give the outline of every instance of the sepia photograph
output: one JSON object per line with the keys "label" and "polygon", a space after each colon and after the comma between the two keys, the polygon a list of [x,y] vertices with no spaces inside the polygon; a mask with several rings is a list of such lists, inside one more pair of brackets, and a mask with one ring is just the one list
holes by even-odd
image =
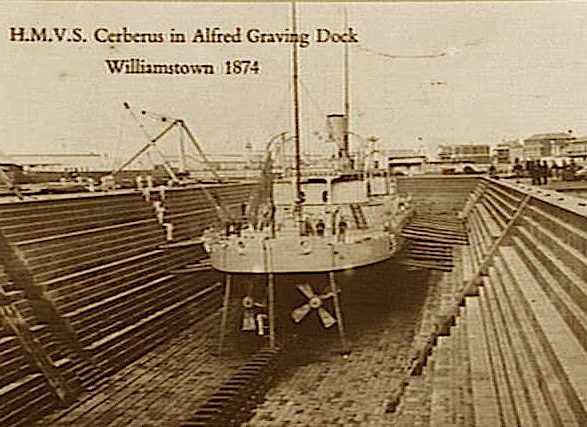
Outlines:
{"label": "sepia photograph", "polygon": [[587,1],[214,1],[5,1],[0,1],[0,317],[0,426],[248,427],[322,426],[587,426],[587,56]]}

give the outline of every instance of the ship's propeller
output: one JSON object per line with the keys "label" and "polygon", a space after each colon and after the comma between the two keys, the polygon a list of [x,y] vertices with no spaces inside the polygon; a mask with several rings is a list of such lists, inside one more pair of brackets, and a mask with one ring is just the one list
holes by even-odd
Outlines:
{"label": "ship's propeller", "polygon": [[324,300],[333,296],[332,292],[316,296],[310,284],[305,283],[303,284],[297,285],[297,289],[308,299],[308,302],[293,310],[291,315],[294,322],[299,323],[308,315],[311,310],[316,310],[319,317],[324,327],[329,328],[336,323],[336,319],[327,310],[322,307],[323,300]]}

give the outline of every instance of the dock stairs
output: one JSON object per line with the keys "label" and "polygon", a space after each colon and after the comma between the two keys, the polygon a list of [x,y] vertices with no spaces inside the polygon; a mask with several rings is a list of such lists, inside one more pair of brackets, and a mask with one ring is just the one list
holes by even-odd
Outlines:
{"label": "dock stairs", "polygon": [[[220,306],[221,288],[205,259],[204,251],[195,239],[214,215],[209,204],[197,191],[179,191],[167,193],[164,219],[174,221],[173,243],[190,243],[170,245],[153,211],[153,206],[145,201],[140,192],[111,193],[30,198],[10,203],[0,203],[0,350],[0,368],[3,374],[0,383],[0,425],[31,425],[44,414],[72,404],[83,392],[97,388],[113,374],[185,328],[216,312]],[[248,187],[228,186],[217,187],[215,197],[222,197],[237,209],[248,196]]]}
{"label": "dock stairs", "polygon": [[[428,417],[431,426],[494,426],[582,426],[587,425],[587,237],[587,213],[579,199],[563,197],[555,193],[522,188],[485,179],[480,182],[471,195],[461,214],[469,230],[470,245],[461,247],[462,253],[455,269],[444,274],[444,281],[454,288],[446,297],[444,313],[439,319],[432,337],[436,344],[424,370],[424,380],[406,388],[407,400],[426,389],[431,397]],[[404,402],[399,408],[401,425],[418,412],[414,406]]]}

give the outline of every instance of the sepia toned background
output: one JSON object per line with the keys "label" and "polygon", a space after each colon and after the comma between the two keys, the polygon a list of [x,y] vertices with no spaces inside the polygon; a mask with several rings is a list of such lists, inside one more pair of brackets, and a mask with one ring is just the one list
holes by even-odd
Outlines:
{"label": "sepia toned background", "polygon": [[[237,26],[278,33],[290,28],[289,3],[115,3],[111,2],[15,3],[2,3],[0,46],[3,102],[1,108],[0,149],[6,152],[94,151],[124,158],[145,143],[145,138],[121,105],[125,101],[138,108],[186,119],[208,152],[241,151],[247,141],[260,148],[273,134],[290,129],[290,44],[272,45],[139,44],[8,43],[8,33],[10,26],[82,27],[88,37],[99,26],[118,31],[124,26],[135,32],[167,32],[172,28],[191,34],[195,29],[216,26],[232,31]],[[441,143],[494,143],[543,131],[574,130],[577,135],[587,133],[587,117],[584,112],[587,37],[582,18],[587,14],[587,3],[473,2],[443,3],[351,3],[347,5],[349,25],[359,34],[360,44],[351,46],[352,129],[359,134],[379,137],[384,148],[412,148],[421,143],[432,156]],[[342,45],[313,43],[301,51],[302,105],[306,149],[316,151],[324,148],[311,139],[324,132],[323,116],[342,110]],[[109,75],[103,61],[107,58],[144,58],[151,62],[220,63],[228,59],[257,58],[261,67],[260,74],[239,77],[225,76]],[[330,3],[300,3],[299,10],[300,29],[310,33],[319,28],[344,29],[344,4]]]}

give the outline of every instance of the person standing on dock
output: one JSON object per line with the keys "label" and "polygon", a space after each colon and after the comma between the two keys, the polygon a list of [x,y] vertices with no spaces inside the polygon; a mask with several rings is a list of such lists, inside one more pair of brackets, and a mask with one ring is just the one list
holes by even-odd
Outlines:
{"label": "person standing on dock", "polygon": [[560,176],[560,172],[559,174],[560,168],[556,161],[553,160],[551,165],[550,168],[550,176],[558,179]]}
{"label": "person standing on dock", "polygon": [[575,173],[578,169],[575,163],[575,159],[571,159],[569,164],[568,169],[570,176],[570,180],[575,180]]}
{"label": "person standing on dock", "polygon": [[531,184],[534,185],[539,185],[540,183],[539,170],[539,166],[538,161],[530,160],[528,162],[528,166],[529,174],[531,178]]}
{"label": "person standing on dock", "polygon": [[516,178],[520,178],[523,177],[523,165],[520,163],[519,158],[515,158],[514,164],[513,167],[513,172]]}
{"label": "person standing on dock", "polygon": [[543,160],[542,164],[540,166],[540,172],[541,184],[545,185],[548,183],[549,169],[548,165],[546,160]]}

